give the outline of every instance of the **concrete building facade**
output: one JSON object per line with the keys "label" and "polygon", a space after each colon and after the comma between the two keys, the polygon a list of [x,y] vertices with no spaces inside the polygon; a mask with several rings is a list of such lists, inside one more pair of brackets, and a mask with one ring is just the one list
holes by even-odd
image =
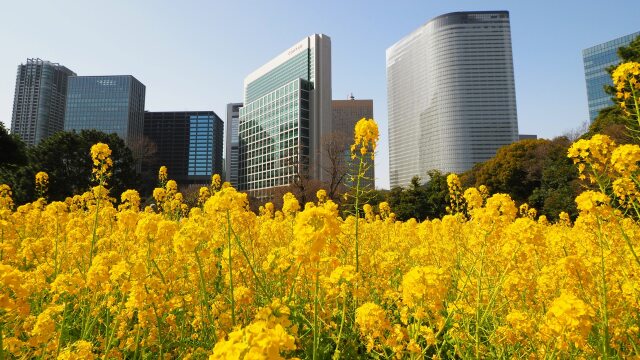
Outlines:
{"label": "concrete building facade", "polygon": [[21,138],[27,145],[32,146],[59,131],[64,130],[64,122],[68,81],[68,77],[77,75],[72,71],[59,64],[35,58],[36,59],[27,59],[26,63],[19,65],[17,73],[11,127],[11,132]]}
{"label": "concrete building facade", "polygon": [[[343,163],[348,166],[348,174],[357,176],[358,166],[351,158],[351,152],[350,147],[354,140],[355,130],[355,126],[358,121],[363,118],[369,119],[374,118],[373,113],[373,100],[369,99],[360,99],[356,100],[352,95],[348,100],[332,100],[332,108],[334,132],[329,140],[333,144],[329,144],[325,141],[325,145],[335,145],[343,147]],[[375,189],[375,162],[367,158],[365,178],[362,185],[370,189]],[[350,176],[345,177],[345,184],[349,186],[353,185]]]}

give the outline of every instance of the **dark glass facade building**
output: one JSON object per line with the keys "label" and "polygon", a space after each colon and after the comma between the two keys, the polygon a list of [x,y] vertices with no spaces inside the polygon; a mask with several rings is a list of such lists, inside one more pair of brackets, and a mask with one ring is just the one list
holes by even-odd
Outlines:
{"label": "dark glass facade building", "polygon": [[224,124],[220,117],[213,111],[199,111],[195,112],[144,112],[144,136],[156,145],[157,151],[152,161],[143,162],[142,167],[143,173],[156,174],[159,167],[163,165],[168,167],[169,178],[176,180],[180,185],[193,184],[209,184],[212,174],[222,174],[222,161],[224,130]]}
{"label": "dark glass facade building", "polygon": [[68,78],[76,74],[62,65],[39,59],[27,59],[26,63],[18,66],[16,81],[11,128],[11,132],[17,135],[28,145],[33,145],[53,134],[64,129],[64,121]]}
{"label": "dark glass facade building", "polygon": [[134,152],[137,145],[142,144],[145,98],[145,86],[132,75],[118,75],[116,76],[77,76],[69,78],[64,129],[68,131],[76,130],[93,129],[105,132],[118,134]]}
{"label": "dark glass facade building", "polygon": [[620,60],[617,54],[618,48],[628,45],[637,37],[640,36],[640,31],[639,31],[583,50],[583,59],[587,92],[589,116],[591,121],[595,119],[601,109],[613,105],[610,95],[605,92],[604,87],[613,85],[611,77],[607,70],[608,67],[619,64]]}

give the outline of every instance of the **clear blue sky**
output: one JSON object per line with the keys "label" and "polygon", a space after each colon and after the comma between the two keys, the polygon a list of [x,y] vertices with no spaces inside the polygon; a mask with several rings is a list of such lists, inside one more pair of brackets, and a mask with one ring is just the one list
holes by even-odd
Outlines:
{"label": "clear blue sky", "polygon": [[370,1],[329,0],[312,2],[296,0],[172,1],[145,1],[119,0],[99,1],[3,0],[0,10],[0,121],[10,125],[16,70],[16,66],[31,56],[63,64],[80,75],[132,74],[147,86],[146,110],[213,110],[225,118],[225,103],[242,101],[242,83],[246,75],[305,36],[314,33],[328,34],[332,40],[333,99],[345,99],[351,91],[358,98],[374,99],[374,114],[381,127],[381,139],[376,164],[377,186],[388,188],[388,162],[385,49],[435,16],[454,11],[489,10],[510,10],[520,133],[535,134],[548,139],[579,127],[588,117],[581,50],[587,47],[640,30],[640,0],[600,1],[557,0],[465,1],[460,0]]}

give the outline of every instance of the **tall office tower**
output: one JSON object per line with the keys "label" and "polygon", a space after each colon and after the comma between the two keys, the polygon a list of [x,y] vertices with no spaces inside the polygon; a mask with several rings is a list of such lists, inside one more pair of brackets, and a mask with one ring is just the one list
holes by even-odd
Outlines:
{"label": "tall office tower", "polygon": [[331,42],[328,36],[321,34],[314,34],[300,41],[246,77],[244,81],[244,105],[240,110],[239,138],[240,144],[240,152],[239,189],[250,192],[257,196],[267,195],[266,190],[272,187],[288,185],[298,176],[307,176],[314,179],[325,180],[322,168],[327,161],[320,148],[322,136],[332,131],[331,96]]}
{"label": "tall office tower", "polygon": [[134,77],[130,75],[117,75],[113,76],[78,76],[70,77],[68,88],[64,129],[68,131],[75,130],[93,129],[105,132],[118,134],[133,151],[141,144],[143,135],[145,96],[145,86]]}
{"label": "tall office tower", "polygon": [[26,63],[18,66],[16,81],[11,128],[11,132],[17,135],[28,145],[32,146],[56,132],[64,130],[64,122],[68,77],[76,75],[73,71],[59,64],[46,61],[37,59],[27,59]]}
{"label": "tall office tower", "polygon": [[469,169],[476,163],[484,161],[495,155],[498,148],[518,140],[518,130],[509,15],[508,11],[481,11],[477,12],[458,12],[441,15],[431,20],[389,48],[386,53],[389,126],[390,183],[392,187],[408,185],[413,176],[425,177],[430,169],[459,173]]}
{"label": "tall office tower", "polygon": [[[357,100],[352,96],[347,100],[332,100],[332,110],[334,131],[331,140],[331,144],[324,143],[325,146],[332,145],[341,145],[343,148],[344,164],[350,165],[347,172],[354,175],[358,173],[358,164],[351,160],[351,154],[350,147],[354,140],[355,131],[355,126],[358,121],[363,118],[373,118],[373,100]],[[365,180],[361,185],[371,189],[375,189],[375,175],[374,162],[368,158],[368,168],[365,174]],[[353,185],[348,179],[344,179],[346,185]]]}
{"label": "tall office tower", "polygon": [[610,95],[606,93],[604,89],[606,85],[613,86],[611,76],[607,71],[608,67],[617,65],[621,62],[617,54],[617,50],[621,47],[629,45],[634,39],[640,36],[640,31],[639,31],[583,50],[583,59],[586,83],[589,113],[590,120],[593,121],[597,116],[600,110],[606,107],[613,105]]}
{"label": "tall office tower", "polygon": [[225,169],[226,173],[226,181],[230,182],[234,187],[238,187],[239,156],[239,139],[238,135],[239,125],[239,110],[243,104],[241,103],[232,103],[227,104],[226,117],[226,139],[225,143],[226,149]]}
{"label": "tall office tower", "polygon": [[189,111],[185,112],[144,112],[144,136],[156,145],[157,152],[153,160],[142,164],[142,174],[156,174],[160,166],[167,166],[170,178],[176,180],[180,185],[193,184],[210,184],[212,174],[221,174],[224,132],[224,124],[221,118],[214,111]]}

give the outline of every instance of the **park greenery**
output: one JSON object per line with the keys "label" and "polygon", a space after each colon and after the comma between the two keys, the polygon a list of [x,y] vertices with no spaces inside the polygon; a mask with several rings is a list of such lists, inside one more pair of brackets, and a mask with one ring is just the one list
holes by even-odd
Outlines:
{"label": "park greenery", "polygon": [[109,145],[112,150],[112,158],[116,166],[113,171],[111,183],[112,191],[119,192],[139,186],[135,163],[131,152],[122,139],[115,134],[107,134],[94,130],[83,130],[79,132],[60,132],[42,141],[34,147],[27,148],[16,136],[8,134],[4,127],[0,125],[0,152],[1,156],[0,169],[0,183],[9,184],[12,188],[14,200],[18,205],[33,201],[38,198],[35,190],[35,174],[40,171],[48,172],[50,179],[48,196],[49,200],[61,201],[74,194],[81,193],[91,188],[91,158],[86,155],[93,144],[101,142]]}

